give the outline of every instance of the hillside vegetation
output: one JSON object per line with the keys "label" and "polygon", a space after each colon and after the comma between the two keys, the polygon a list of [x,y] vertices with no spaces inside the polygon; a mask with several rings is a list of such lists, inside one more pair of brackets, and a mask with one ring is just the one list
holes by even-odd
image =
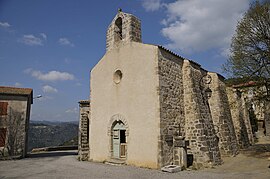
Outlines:
{"label": "hillside vegetation", "polygon": [[74,122],[59,122],[35,121],[31,121],[30,124],[28,140],[28,151],[30,151],[34,148],[48,147],[50,146],[71,145],[77,145],[78,143],[78,126],[79,125]]}

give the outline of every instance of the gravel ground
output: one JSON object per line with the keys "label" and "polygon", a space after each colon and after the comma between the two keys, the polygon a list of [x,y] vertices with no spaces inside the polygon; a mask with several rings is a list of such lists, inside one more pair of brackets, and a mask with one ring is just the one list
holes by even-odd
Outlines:
{"label": "gravel ground", "polygon": [[37,154],[32,155],[31,157],[20,160],[0,161],[0,179],[13,178],[25,178],[29,179],[33,178],[37,179],[42,178],[82,178],[89,178],[98,179],[105,178],[114,179],[129,178],[140,179],[156,178],[165,179],[187,178],[194,179],[198,178],[217,179],[225,178],[232,179],[236,178],[239,179],[247,179],[252,178],[257,179],[270,178],[270,168],[268,168],[270,161],[265,155],[263,158],[252,157],[241,154],[236,157],[225,158],[223,165],[214,168],[195,171],[182,171],[178,173],[167,173],[156,170],[147,169],[129,166],[114,166],[100,163],[90,162],[81,162],[77,160],[77,156],[75,151],[67,151],[63,152],[53,152]]}

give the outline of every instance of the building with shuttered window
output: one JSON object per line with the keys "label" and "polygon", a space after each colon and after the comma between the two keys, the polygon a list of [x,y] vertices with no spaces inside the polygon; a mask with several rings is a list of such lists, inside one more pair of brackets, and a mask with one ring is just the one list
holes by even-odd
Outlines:
{"label": "building with shuttered window", "polygon": [[0,158],[11,157],[21,158],[25,157],[27,153],[28,133],[30,114],[30,109],[33,102],[33,90],[29,88],[22,88],[6,87],[0,86]]}

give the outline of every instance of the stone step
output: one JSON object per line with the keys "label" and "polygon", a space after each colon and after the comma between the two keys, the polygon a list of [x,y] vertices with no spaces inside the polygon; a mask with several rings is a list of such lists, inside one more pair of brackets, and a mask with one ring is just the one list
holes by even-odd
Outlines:
{"label": "stone step", "polygon": [[113,159],[113,158],[105,162],[105,164],[114,165],[125,165],[125,163],[126,165],[125,160],[117,159]]}

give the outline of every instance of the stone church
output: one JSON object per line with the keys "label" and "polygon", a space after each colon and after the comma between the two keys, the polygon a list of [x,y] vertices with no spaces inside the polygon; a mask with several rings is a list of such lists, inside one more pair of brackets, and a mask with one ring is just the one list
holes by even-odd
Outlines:
{"label": "stone church", "polygon": [[[235,156],[240,148],[251,144],[253,140],[251,129],[244,106],[234,89],[226,89],[222,75],[205,70],[197,63],[180,56],[159,45],[146,44],[142,43],[141,34],[141,21],[132,14],[124,13],[120,9],[107,29],[106,42],[106,53],[91,71],[90,88],[90,100],[80,101],[79,160],[119,163],[157,169],[170,164],[186,166],[191,164],[197,168],[221,164],[223,156]],[[231,103],[235,105],[232,111],[230,107]],[[240,110],[242,115],[236,115]],[[227,90],[231,90],[229,95]]]}

